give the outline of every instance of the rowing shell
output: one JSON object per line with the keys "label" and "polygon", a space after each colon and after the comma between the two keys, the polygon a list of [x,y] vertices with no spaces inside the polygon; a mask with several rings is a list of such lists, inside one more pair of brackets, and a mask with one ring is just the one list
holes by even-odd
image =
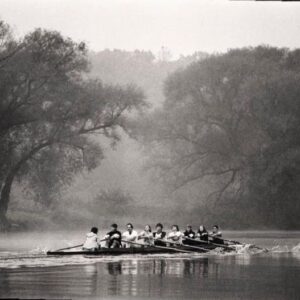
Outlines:
{"label": "rowing shell", "polygon": [[58,256],[73,255],[96,255],[94,256],[110,255],[115,256],[113,255],[147,254],[163,254],[183,252],[184,253],[194,253],[192,252],[200,253],[204,253],[208,250],[212,250],[218,247],[211,245],[206,245],[206,247],[202,249],[192,249],[188,246],[166,247],[149,246],[145,247],[118,248],[102,248],[96,251],[82,251],[84,250],[76,251],[48,251],[46,255],[54,255]]}

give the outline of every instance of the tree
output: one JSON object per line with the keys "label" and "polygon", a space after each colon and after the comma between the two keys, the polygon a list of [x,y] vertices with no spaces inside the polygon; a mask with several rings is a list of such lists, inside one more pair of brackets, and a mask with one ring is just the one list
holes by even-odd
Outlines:
{"label": "tree", "polygon": [[[122,87],[102,84],[99,80],[85,80],[88,67],[85,44],[81,43],[77,44],[70,39],[62,37],[59,33],[38,29],[23,38],[20,42],[9,43],[1,49],[0,57],[3,57],[0,76],[0,150],[2,161],[0,169],[1,194],[0,199],[0,227],[4,228],[9,225],[6,216],[9,203],[12,184],[16,178],[30,184],[35,190],[40,192],[44,189],[44,195],[56,190],[65,184],[70,183],[74,175],[85,168],[89,170],[95,168],[103,157],[101,147],[93,138],[93,134],[101,134],[116,142],[120,139],[116,129],[120,127],[126,130],[126,122],[129,112],[133,109],[141,109],[145,104],[142,91],[134,86]],[[9,30],[5,30],[4,40],[10,40]],[[10,50],[11,44],[15,45],[14,50]]]}
{"label": "tree", "polygon": [[[260,46],[255,48],[235,49],[221,55],[213,55],[169,76],[165,84],[165,101],[162,109],[158,109],[149,117],[148,122],[143,121],[143,140],[152,150],[150,156],[152,165],[162,179],[176,190],[187,187],[198,190],[202,202],[209,205],[213,213],[229,215],[221,201],[235,203],[236,210],[245,215],[251,210],[243,211],[246,202],[253,212],[253,216],[263,224],[270,226],[274,223],[278,226],[300,226],[296,216],[300,209],[299,200],[300,167],[299,162],[299,110],[300,88],[298,83],[300,78],[299,59],[299,50],[291,51],[284,49]],[[289,200],[283,202],[283,197]]]}

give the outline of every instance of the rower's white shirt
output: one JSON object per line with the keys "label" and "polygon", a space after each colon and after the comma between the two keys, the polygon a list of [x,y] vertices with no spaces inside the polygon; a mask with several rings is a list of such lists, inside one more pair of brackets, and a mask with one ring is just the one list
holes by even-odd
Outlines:
{"label": "rower's white shirt", "polygon": [[181,240],[184,235],[181,231],[179,231],[173,232],[173,231],[169,233],[167,237],[167,239],[170,239],[177,242],[177,241],[181,241]]}
{"label": "rower's white shirt", "polygon": [[97,234],[96,234],[92,232],[88,232],[86,236],[86,240],[83,246],[83,248],[87,249],[91,249],[98,248],[99,246],[98,242],[98,238]]}
{"label": "rower's white shirt", "polygon": [[[122,236],[122,240],[125,241],[134,242],[136,241],[138,237],[138,233],[134,230],[133,229],[131,233],[130,234],[128,230],[124,232],[123,232]],[[127,247],[133,246],[132,244],[124,242],[124,246]]]}
{"label": "rower's white shirt", "polygon": [[223,232],[219,231],[217,232],[213,233],[215,232],[210,232],[209,235],[213,237],[222,237],[222,233]]}
{"label": "rower's white shirt", "polygon": [[139,238],[142,239],[143,239],[144,243],[145,244],[149,245],[153,244],[153,236],[152,232],[143,231],[139,234]]}
{"label": "rower's white shirt", "polygon": [[127,231],[123,232],[122,236],[122,240],[123,239],[127,241],[132,241],[132,242],[136,240],[138,236],[138,233],[134,230],[133,229],[131,233],[128,232],[130,231]]}

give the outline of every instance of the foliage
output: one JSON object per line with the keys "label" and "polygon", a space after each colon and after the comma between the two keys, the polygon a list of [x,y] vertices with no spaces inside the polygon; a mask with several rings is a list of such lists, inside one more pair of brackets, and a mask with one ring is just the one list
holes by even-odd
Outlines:
{"label": "foliage", "polygon": [[1,158],[0,177],[1,187],[0,210],[2,222],[6,226],[5,215],[9,204],[11,187],[15,178],[25,181],[28,185],[36,191],[37,198],[47,202],[66,184],[70,184],[74,175],[84,169],[90,170],[95,168],[100,162],[103,157],[101,146],[93,138],[94,133],[100,134],[115,142],[119,141],[118,128],[126,129],[126,114],[134,109],[140,110],[146,105],[142,91],[133,85],[125,87],[106,85],[98,80],[85,80],[88,69],[88,62],[84,43],[78,44],[56,32],[38,29],[27,35],[20,41],[15,41],[12,37],[7,25],[1,22],[0,38],[2,39],[0,74],[0,147]]}
{"label": "foliage", "polygon": [[234,49],[225,54],[211,56],[169,76],[165,84],[165,101],[162,108],[152,113],[147,122],[143,121],[141,127],[144,142],[150,150],[151,166],[155,169],[157,176],[174,189],[185,189],[186,195],[189,188],[198,192],[198,206],[203,217],[209,214],[214,218],[219,217],[228,222],[233,214],[242,216],[244,226],[261,225],[285,228],[300,228],[299,217],[300,149],[299,150],[300,123],[299,50],[292,51],[269,47],[261,46],[256,48]]}

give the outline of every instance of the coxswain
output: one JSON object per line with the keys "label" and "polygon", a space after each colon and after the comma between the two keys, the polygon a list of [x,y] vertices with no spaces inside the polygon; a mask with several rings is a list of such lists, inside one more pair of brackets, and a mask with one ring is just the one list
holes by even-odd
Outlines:
{"label": "coxswain", "polygon": [[105,237],[104,237],[106,241],[106,247],[111,248],[120,248],[121,246],[121,236],[122,236],[120,231],[118,231],[118,225],[114,223],[114,224],[111,225],[111,231],[107,233]]}
{"label": "coxswain", "polygon": [[151,227],[150,225],[146,225],[143,231],[139,234],[138,239],[142,239],[144,244],[145,245],[150,246],[148,245],[153,245],[153,236],[152,232]]}
{"label": "coxswain", "polygon": [[219,229],[219,226],[218,225],[214,225],[212,229],[212,232],[209,233],[210,241],[217,244],[224,244],[224,240],[222,238],[222,233]]}
{"label": "coxswain", "polygon": [[[134,230],[133,227],[132,223],[129,223],[126,225],[127,229],[122,235],[123,247],[128,248],[134,247],[135,246],[134,242],[135,243],[138,237],[138,235],[137,231]],[[127,243],[128,242],[130,243]]]}
{"label": "coxswain", "polygon": [[200,239],[200,241],[208,242],[208,233],[205,227],[206,226],[200,225],[196,235],[196,237]]}
{"label": "coxswain", "polygon": [[156,230],[157,231],[153,232],[154,244],[160,246],[164,246],[166,245],[164,241],[161,241],[166,238],[166,233],[167,232],[163,231],[163,225],[161,223],[157,223],[159,224],[156,224]]}
{"label": "coxswain", "polygon": [[86,240],[83,245],[82,249],[88,251],[96,251],[101,247],[99,243],[97,233],[98,235],[98,228],[96,227],[92,227],[90,232],[86,234]]}

